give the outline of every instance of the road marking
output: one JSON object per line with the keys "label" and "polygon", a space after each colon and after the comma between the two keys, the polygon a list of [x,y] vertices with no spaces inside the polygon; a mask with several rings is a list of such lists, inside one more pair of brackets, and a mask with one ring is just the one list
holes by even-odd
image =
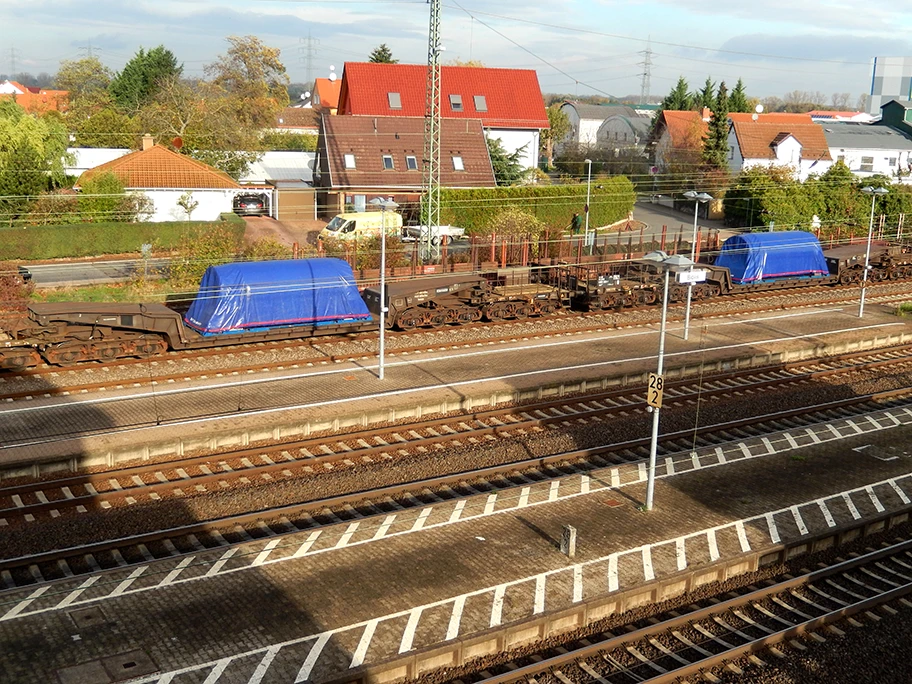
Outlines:
{"label": "road marking", "polygon": [[358,645],[352,657],[349,669],[358,667],[363,664],[368,648],[372,639],[378,623],[378,619],[373,619],[367,622]]}
{"label": "road marking", "polygon": [[427,519],[430,515],[434,507],[427,507],[422,510],[418,517],[415,521],[411,529],[413,531],[417,531],[422,529]]}
{"label": "road marking", "polygon": [[846,424],[847,424],[856,431],[856,434],[861,434],[865,432],[865,431],[851,419],[846,419]]}
{"label": "road marking", "polygon": [[770,533],[770,536],[773,543],[780,543],[780,538],[779,533],[772,513],[767,513],[765,517],[767,521]]}
{"label": "road marking", "polygon": [[259,566],[264,563],[271,553],[282,540],[280,537],[269,541],[261,552],[256,557],[252,564],[254,566]]}
{"label": "road marking", "polygon": [[581,475],[580,488],[581,494],[586,494],[590,493],[590,476],[586,474]]}
{"label": "road marking", "polygon": [[702,464],[698,455],[694,450],[691,455],[692,466],[694,470],[702,469]]}
{"label": "road marking", "polygon": [[613,467],[610,471],[610,477],[611,487],[620,487],[620,476],[619,469]]}
{"label": "road marking", "polygon": [[273,661],[281,648],[280,646],[271,646],[267,650],[262,659],[248,681],[248,684],[260,684]]}
{"label": "road marking", "polygon": [[647,479],[646,464],[643,462],[638,462],[638,478],[640,482],[646,481]]}
{"label": "road marking", "polygon": [[836,523],[824,500],[820,499],[818,502],[819,507],[829,527],[835,527]]}
{"label": "road marking", "polygon": [[861,516],[854,503],[850,497],[848,493],[842,493],[842,497],[844,500],[850,512],[853,517],[853,519],[857,520],[861,518]]}
{"label": "road marking", "polygon": [[582,565],[576,565],[573,569],[573,595],[572,602],[575,603],[582,601],[583,585],[583,581]]}
{"label": "road marking", "polygon": [[889,483],[904,504],[909,504],[910,502],[908,497],[895,481],[891,480]]}
{"label": "road marking", "polygon": [[787,433],[783,433],[783,436],[789,444],[792,449],[798,449],[799,445],[795,439],[790,433],[786,432]]}
{"label": "road marking", "polygon": [[80,596],[85,590],[93,585],[102,576],[99,575],[91,577],[84,581],[80,586],[65,597],[57,606],[58,609],[68,606]]}
{"label": "road marking", "polygon": [[710,559],[713,563],[719,559],[719,552],[717,543],[716,534],[714,529],[709,529],[706,533]]}
{"label": "road marking", "polygon": [[517,508],[523,508],[528,506],[530,492],[531,488],[527,486],[521,489],[520,495],[518,503]]}
{"label": "road marking", "polygon": [[533,614],[539,614],[544,612],[545,600],[546,574],[541,574],[536,577],[536,579]]}
{"label": "road marking", "polygon": [[305,555],[310,549],[318,538],[322,533],[324,529],[318,529],[311,532],[308,537],[295,552],[292,557],[297,558]]}
{"label": "road marking", "polygon": [[215,684],[227,668],[232,661],[232,657],[227,657],[220,660],[216,663],[203,683],[204,684]]}
{"label": "road marking", "polygon": [[181,560],[176,567],[163,578],[159,584],[160,588],[166,586],[174,582],[183,571],[196,557],[194,556],[188,556]]}
{"label": "road marking", "polygon": [[124,593],[150,566],[145,565],[134,570],[128,577],[128,578],[119,583],[115,590],[110,595],[110,597],[118,596]]}
{"label": "road marking", "polygon": [[675,540],[676,551],[675,552],[677,564],[677,569],[680,571],[684,570],[687,566],[686,553],[686,546],[684,537],[680,537]]}
{"label": "road marking", "polygon": [[449,522],[452,523],[459,521],[463,510],[466,504],[466,499],[461,499],[457,501],[453,511],[450,516]]}
{"label": "road marking", "polygon": [[608,588],[609,592],[617,591],[619,586],[618,579],[618,554],[610,554],[608,561]]}
{"label": "road marking", "polygon": [[562,480],[553,480],[550,485],[549,496],[548,501],[551,502],[558,500],[558,493],[561,481]]}
{"label": "road marking", "polygon": [[808,534],[808,529],[805,524],[802,517],[797,505],[795,505],[790,507],[793,517],[798,528],[800,534],[803,536]]}
{"label": "road marking", "polygon": [[495,627],[501,625],[502,616],[502,612],[506,587],[505,583],[496,587],[494,591],[491,614],[489,625],[491,627]]}
{"label": "road marking", "polygon": [[874,491],[872,486],[869,486],[864,489],[868,494],[877,512],[880,513],[884,512],[885,508],[879,500]]}
{"label": "road marking", "polygon": [[497,499],[497,493],[493,493],[488,495],[485,506],[483,515],[489,515],[494,512]]}
{"label": "road marking", "polygon": [[717,446],[715,449],[715,453],[717,457],[719,465],[726,464],[727,460],[722,447]]}
{"label": "road marking", "polygon": [[466,595],[460,595],[454,602],[453,609],[450,618],[445,639],[448,641],[454,639],[458,636],[461,619],[466,599]]}
{"label": "road marking", "polygon": [[655,575],[654,571],[650,546],[644,546],[642,552],[642,558],[644,577],[646,581],[651,581],[655,579]]}
{"label": "road marking", "polygon": [[738,445],[745,459],[751,459],[753,456],[748,446],[743,442],[739,442]]}
{"label": "road marking", "polygon": [[424,608],[418,607],[412,609],[403,634],[400,645],[399,652],[401,654],[412,650],[413,642],[415,634],[423,609]]}
{"label": "road marking", "polygon": [[761,441],[767,449],[769,455],[772,455],[778,453],[777,449],[773,446],[769,438],[765,437],[761,437]]}
{"label": "road marking", "polygon": [[396,515],[388,515],[384,520],[375,533],[372,538],[375,539],[379,539],[385,536],[389,530],[396,519]]}
{"label": "road marking", "polygon": [[309,679],[312,670],[323,649],[331,636],[331,632],[325,632],[320,634],[315,641],[295,680],[295,684],[301,684]]}
{"label": "road marking", "polygon": [[674,461],[672,457],[665,457],[665,461],[667,476],[673,476],[675,473]]}
{"label": "road marking", "polygon": [[821,443],[821,439],[812,428],[806,428],[805,432],[811,439],[815,444]]}
{"label": "road marking", "polygon": [[735,524],[736,531],[738,536],[742,552],[745,553],[749,552],[751,548],[749,541],[747,537],[743,521],[738,520]]}

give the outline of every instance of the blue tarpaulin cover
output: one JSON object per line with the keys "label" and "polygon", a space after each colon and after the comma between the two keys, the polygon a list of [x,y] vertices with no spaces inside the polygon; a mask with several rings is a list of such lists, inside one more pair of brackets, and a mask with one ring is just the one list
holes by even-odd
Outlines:
{"label": "blue tarpaulin cover", "polygon": [[202,279],[199,292],[183,319],[189,326],[205,335],[267,329],[273,327],[308,325],[316,326],[372,319],[358,291],[351,268],[345,261],[329,258],[236,263],[208,267]]}
{"label": "blue tarpaulin cover", "polygon": [[715,263],[730,270],[733,282],[743,284],[781,278],[816,277],[830,274],[819,241],[813,234],[801,231],[783,231],[783,232],[749,233],[730,237],[723,244]]}

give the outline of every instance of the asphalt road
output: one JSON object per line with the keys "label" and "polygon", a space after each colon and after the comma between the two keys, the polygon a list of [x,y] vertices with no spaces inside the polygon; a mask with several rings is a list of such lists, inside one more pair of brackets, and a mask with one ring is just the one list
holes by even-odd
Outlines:
{"label": "asphalt road", "polygon": [[[113,260],[44,264],[25,264],[32,276],[32,282],[38,287],[73,286],[128,281],[137,273],[142,272],[144,265],[141,259],[135,260]],[[149,260],[149,269],[165,266],[169,263],[169,259],[160,259],[154,258]]]}

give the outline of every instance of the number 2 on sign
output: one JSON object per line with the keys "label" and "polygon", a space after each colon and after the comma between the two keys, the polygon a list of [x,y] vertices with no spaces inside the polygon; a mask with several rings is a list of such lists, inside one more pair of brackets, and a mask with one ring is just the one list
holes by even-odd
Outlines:
{"label": "number 2 on sign", "polygon": [[653,373],[649,373],[648,377],[647,400],[647,404],[653,408],[660,409],[662,405],[664,382],[664,376]]}

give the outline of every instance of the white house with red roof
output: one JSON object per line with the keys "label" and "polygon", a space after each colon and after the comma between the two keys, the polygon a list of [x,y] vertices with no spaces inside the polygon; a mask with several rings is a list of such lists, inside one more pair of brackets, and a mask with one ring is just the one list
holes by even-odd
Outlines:
{"label": "white house with red roof", "polygon": [[[440,105],[441,117],[447,119],[472,119],[481,121],[487,137],[499,139],[509,154],[521,149],[520,162],[526,167],[536,167],[539,159],[540,132],[550,127],[536,73],[532,70],[453,66],[442,66],[440,77],[441,100]],[[423,65],[377,63],[345,63],[339,97],[338,115],[421,117],[426,114],[428,66]]]}
{"label": "white house with red roof", "polygon": [[792,174],[797,180],[804,181],[811,175],[821,175],[834,163],[822,126],[813,122],[809,114],[775,113],[752,114],[748,113],[730,113],[729,152],[729,166],[732,173],[737,174],[743,169],[758,166],[782,166],[791,168]]}

